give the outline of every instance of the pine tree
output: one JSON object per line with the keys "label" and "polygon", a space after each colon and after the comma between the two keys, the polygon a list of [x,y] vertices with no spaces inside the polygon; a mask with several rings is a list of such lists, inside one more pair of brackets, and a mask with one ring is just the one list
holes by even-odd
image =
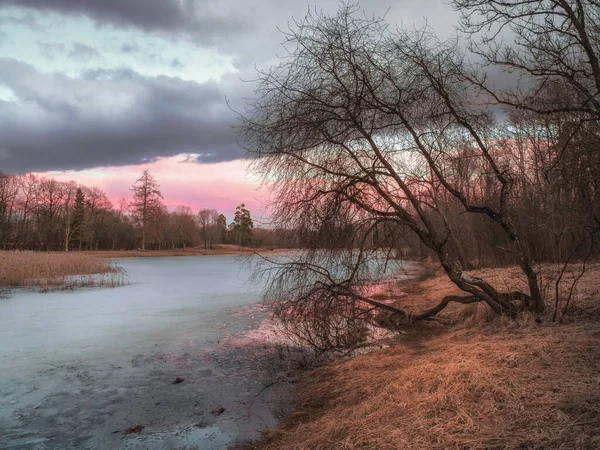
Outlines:
{"label": "pine tree", "polygon": [[81,188],[78,188],[76,194],[72,220],[71,225],[72,234],[71,237],[73,240],[78,242],[78,247],[80,251],[82,247],[83,227],[85,216],[85,199],[84,194]]}
{"label": "pine tree", "polygon": [[223,214],[219,214],[217,221],[217,226],[219,231],[221,242],[224,243],[227,241],[227,222],[226,218]]}
{"label": "pine tree", "polygon": [[249,210],[245,208],[245,204],[243,203],[236,208],[233,222],[231,225],[232,230],[240,248],[244,245],[249,244],[252,240],[252,236],[253,222]]}

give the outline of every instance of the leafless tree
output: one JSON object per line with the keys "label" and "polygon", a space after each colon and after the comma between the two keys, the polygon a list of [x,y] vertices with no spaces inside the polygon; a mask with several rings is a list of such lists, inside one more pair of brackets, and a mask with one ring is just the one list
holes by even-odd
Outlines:
{"label": "leafless tree", "polygon": [[[270,287],[267,294],[282,317],[293,310],[295,315],[318,318],[326,311],[342,315],[346,321],[375,307],[412,320],[428,319],[445,308],[451,302],[484,302],[498,314],[514,315],[524,309],[541,313],[545,307],[528,240],[517,220],[521,194],[517,185],[519,166],[513,162],[512,124],[495,114],[496,99],[483,89],[456,40],[441,42],[426,28],[418,31],[390,30],[384,20],[358,15],[358,7],[343,5],[334,17],[313,12],[286,33],[288,51],[278,66],[259,72],[256,98],[250,102],[247,114],[242,117],[242,140],[253,159],[253,168],[276,193],[272,207],[275,221],[282,227],[292,225],[314,239],[296,261],[278,264],[269,270]],[[373,260],[389,263],[390,238],[409,229],[439,260],[449,279],[466,294],[462,296],[448,296],[428,311],[413,313],[382,303],[362,293],[364,284],[376,277]],[[520,267],[529,287],[525,292],[500,292],[484,279],[467,274],[462,223],[485,228],[497,238],[486,248]]]}
{"label": "leafless tree", "polygon": [[17,211],[17,203],[19,188],[19,183],[15,178],[1,172],[0,173],[0,248],[6,249],[12,232],[13,232],[13,218]]}
{"label": "leafless tree", "polygon": [[[585,270],[585,261],[594,254],[600,227],[600,197],[598,193],[600,174],[600,130],[597,123],[600,118],[600,4],[595,1],[567,0],[517,1],[477,0],[454,0],[453,5],[461,14],[461,30],[470,36],[470,51],[479,58],[477,70],[470,79],[496,104],[511,109],[513,116],[527,117],[527,132],[549,136],[553,135],[542,151],[535,149],[536,165],[542,165],[544,169],[528,172],[536,175],[536,182],[546,185],[546,190],[537,189],[536,201],[542,201],[546,220],[532,221],[531,232],[543,237],[551,246],[552,260],[565,263],[556,282],[554,319],[556,319],[559,301],[558,286],[565,272],[574,259],[583,259],[580,275],[574,277],[568,291],[572,293],[577,282]],[[515,82],[511,89],[499,89],[488,74],[488,68],[500,69],[505,74],[509,73]],[[552,236],[540,231],[540,224],[553,231]],[[538,246],[547,247],[540,238]],[[571,295],[565,300],[568,306]]]}
{"label": "leafless tree", "polygon": [[[518,81],[512,88],[499,90],[485,71],[480,71],[477,84],[498,103],[540,113],[568,112],[582,119],[598,119],[600,112],[600,54],[600,3],[588,0],[453,0],[453,5],[461,14],[460,29],[470,37],[470,51],[478,56],[483,66],[499,69]],[[553,93],[540,99],[539,92]]]}
{"label": "leafless tree", "polygon": [[209,249],[221,239],[220,232],[218,226],[219,218],[219,214],[216,210],[205,208],[200,210],[197,215],[197,222],[200,229],[200,235],[201,239],[204,243],[204,248]]}
{"label": "leafless tree", "polygon": [[63,219],[64,235],[64,251],[69,252],[69,244],[74,233],[78,231],[73,226],[73,217],[76,195],[78,187],[75,182],[69,182],[65,183],[62,183],[63,197],[64,198],[62,215]]}
{"label": "leafless tree", "polygon": [[130,205],[133,214],[140,225],[141,231],[141,248],[143,252],[146,247],[146,236],[147,230],[154,218],[160,214],[162,205],[161,201],[162,197],[159,184],[149,172],[148,170],[145,170],[142,175],[131,188],[134,197]]}
{"label": "leafless tree", "polygon": [[59,229],[61,218],[61,212],[64,206],[65,198],[65,193],[61,184],[57,181],[51,178],[42,178],[38,185],[36,203],[36,214],[38,225],[37,229],[40,246],[45,250],[57,250],[53,247],[53,243],[59,242]]}
{"label": "leafless tree", "polygon": [[172,214],[177,240],[177,245],[181,245],[184,250],[188,245],[192,244],[198,240],[198,232],[194,215],[190,207],[181,205],[180,204]]}

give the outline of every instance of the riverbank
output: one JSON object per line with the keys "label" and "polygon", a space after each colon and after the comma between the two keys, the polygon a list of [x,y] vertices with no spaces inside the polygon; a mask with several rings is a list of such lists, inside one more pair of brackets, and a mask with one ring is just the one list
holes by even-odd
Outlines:
{"label": "riverbank", "polygon": [[112,251],[108,250],[96,251],[87,251],[81,252],[89,255],[107,258],[122,258],[145,257],[164,257],[187,256],[201,256],[224,255],[244,255],[258,252],[265,253],[286,251],[286,249],[277,249],[258,247],[260,248],[250,247],[243,247],[241,250],[237,245],[225,244],[219,244],[210,249],[197,248],[193,248],[165,250],[148,250],[144,251],[130,250],[118,250]]}
{"label": "riverbank", "polygon": [[[582,449],[600,448],[600,382],[600,263],[591,266],[580,282],[568,313],[562,324],[552,323],[551,310],[541,323],[528,314],[515,322],[489,317],[481,306],[453,306],[442,314],[440,322],[407,325],[388,348],[349,359],[344,359],[314,371],[302,388],[295,412],[258,447],[262,449],[345,449],[364,448],[391,449],[403,448],[418,449],[544,449],[549,448]],[[430,279],[387,286],[380,294],[382,300],[396,295],[404,299],[402,306],[409,304],[418,309],[429,307],[432,302],[454,291],[444,277],[438,276]],[[518,284],[518,275],[512,268],[496,271],[496,283]]]}

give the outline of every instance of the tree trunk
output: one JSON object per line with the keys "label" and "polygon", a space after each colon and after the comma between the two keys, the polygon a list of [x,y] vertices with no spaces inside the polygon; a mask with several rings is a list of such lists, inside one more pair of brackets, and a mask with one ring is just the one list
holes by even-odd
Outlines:
{"label": "tree trunk", "polygon": [[145,226],[146,225],[142,224],[142,235],[141,250],[144,251],[145,251]]}
{"label": "tree trunk", "polygon": [[70,223],[68,223],[66,224],[65,235],[65,244],[64,251],[67,252],[69,251],[69,243],[71,231],[71,228]]}

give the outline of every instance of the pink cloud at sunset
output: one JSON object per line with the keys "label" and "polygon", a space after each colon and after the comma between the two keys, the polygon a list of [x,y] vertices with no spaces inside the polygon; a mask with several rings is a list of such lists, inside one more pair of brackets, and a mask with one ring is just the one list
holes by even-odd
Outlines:
{"label": "pink cloud at sunset", "polygon": [[260,189],[259,181],[247,174],[247,162],[242,160],[211,164],[199,164],[186,161],[184,156],[163,158],[146,164],[112,167],[104,167],[78,171],[58,171],[39,173],[39,175],[52,177],[60,181],[73,181],[89,187],[96,186],[104,190],[116,207],[121,197],[129,199],[131,195],[130,187],[146,168],[160,184],[165,204],[172,210],[180,205],[190,206],[195,212],[204,208],[216,209],[231,219],[236,206],[244,202],[256,218],[265,215],[264,206],[266,199],[266,189]]}

